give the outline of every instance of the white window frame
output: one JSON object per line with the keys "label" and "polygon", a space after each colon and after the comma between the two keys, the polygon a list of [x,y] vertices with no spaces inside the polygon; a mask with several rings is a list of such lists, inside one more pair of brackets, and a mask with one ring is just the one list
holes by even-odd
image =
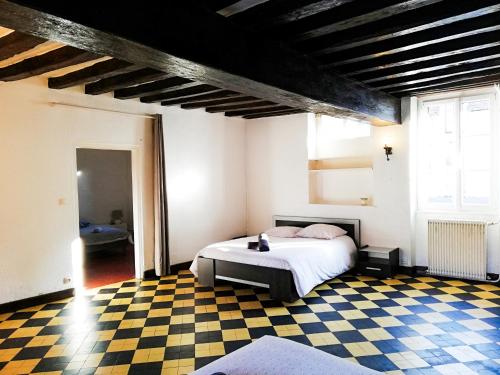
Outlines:
{"label": "white window frame", "polygon": [[[498,94],[489,89],[480,91],[453,93],[439,96],[433,95],[429,97],[419,98],[417,134],[417,209],[422,212],[470,213],[487,214],[495,214],[498,210],[498,192],[500,175],[498,158],[500,145],[499,132],[496,125],[499,125],[499,109]],[[422,180],[422,167],[419,161],[419,155],[425,151],[425,145],[422,134],[422,125],[421,120],[426,105],[430,103],[449,102],[452,101],[456,102],[457,130],[456,128],[458,161],[455,198],[455,202],[451,204],[429,203]],[[486,205],[464,205],[462,201],[463,199],[463,156],[461,150],[461,108],[464,101],[489,98],[490,102],[490,114],[491,118],[490,127],[490,145],[491,149],[490,162],[490,203]]]}

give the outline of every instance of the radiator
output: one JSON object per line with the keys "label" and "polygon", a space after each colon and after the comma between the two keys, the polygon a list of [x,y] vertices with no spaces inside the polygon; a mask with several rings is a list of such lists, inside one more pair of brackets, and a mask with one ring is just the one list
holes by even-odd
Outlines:
{"label": "radiator", "polygon": [[428,273],[438,275],[468,279],[481,280],[486,280],[487,274],[487,230],[488,224],[485,222],[467,221],[428,220]]}

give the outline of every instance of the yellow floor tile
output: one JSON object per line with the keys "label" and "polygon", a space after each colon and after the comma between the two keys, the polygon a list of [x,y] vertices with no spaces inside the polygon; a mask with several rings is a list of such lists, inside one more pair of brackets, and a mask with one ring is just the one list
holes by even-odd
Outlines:
{"label": "yellow floor tile", "polygon": [[328,332],[329,333],[324,333],[308,334],[306,335],[309,340],[312,344],[314,346],[319,346],[332,345],[339,344],[340,342],[332,333]]}
{"label": "yellow floor tile", "polygon": [[378,348],[369,342],[360,342],[358,343],[351,343],[343,344],[346,348],[353,356],[357,357],[375,355],[381,354],[381,352],[377,349]]}

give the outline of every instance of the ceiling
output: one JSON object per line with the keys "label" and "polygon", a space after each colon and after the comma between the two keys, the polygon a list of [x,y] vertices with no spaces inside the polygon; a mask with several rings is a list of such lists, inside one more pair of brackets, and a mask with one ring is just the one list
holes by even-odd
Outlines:
{"label": "ceiling", "polygon": [[[290,49],[312,58],[325,70],[340,74],[397,97],[474,87],[496,83],[500,80],[500,1],[480,0],[288,0],[200,0],[200,4],[228,19],[238,27],[257,34],[262,38],[276,41]],[[100,56],[58,43],[0,28],[0,81],[14,81],[37,75],[48,77],[48,86],[56,90],[84,84],[86,94],[95,95],[110,92],[119,100],[136,99],[148,103],[160,103],[165,106],[178,105],[185,109],[205,108],[207,112],[221,112],[228,116],[242,116],[249,119],[305,112],[304,108],[297,108],[239,93],[105,56]]]}

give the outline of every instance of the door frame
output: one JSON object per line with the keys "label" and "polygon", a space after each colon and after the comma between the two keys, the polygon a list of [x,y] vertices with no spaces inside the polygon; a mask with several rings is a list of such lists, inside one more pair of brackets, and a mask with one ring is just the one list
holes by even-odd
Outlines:
{"label": "door frame", "polygon": [[141,176],[144,170],[143,149],[142,145],[89,142],[82,142],[74,145],[73,177],[72,179],[74,187],[74,202],[76,202],[74,209],[74,224],[75,238],[79,238],[80,234],[79,221],[79,210],[77,164],[77,149],[88,149],[118,151],[131,151],[131,157],[132,195],[132,201],[134,225],[134,251],[135,277],[140,280],[143,276],[144,270],[144,213],[143,190],[143,182]]}

